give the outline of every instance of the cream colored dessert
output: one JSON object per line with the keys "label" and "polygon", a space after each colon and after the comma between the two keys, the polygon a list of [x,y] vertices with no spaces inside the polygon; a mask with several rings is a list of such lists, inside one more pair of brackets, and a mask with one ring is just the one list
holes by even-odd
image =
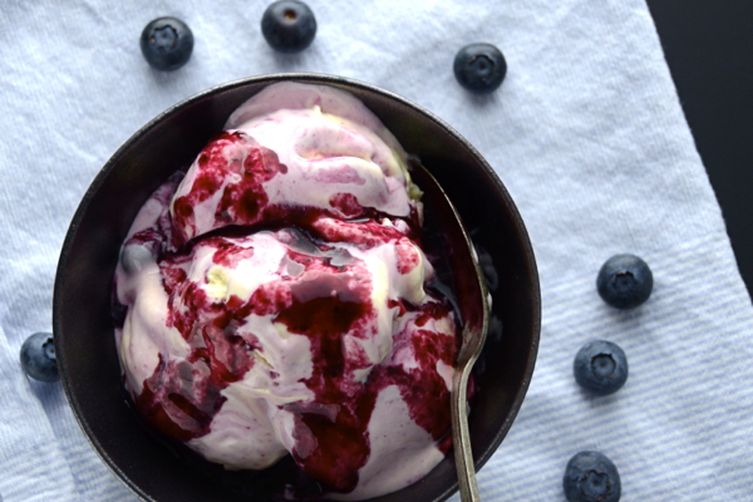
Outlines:
{"label": "cream colored dessert", "polygon": [[116,295],[128,313],[115,335],[126,384],[140,413],[158,430],[229,469],[264,469],[290,454],[302,470],[340,498],[368,498],[395,491],[421,478],[442,460],[449,445],[449,391],[457,345],[457,327],[447,301],[426,289],[434,270],[417,242],[421,229],[420,191],[410,181],[404,151],[378,119],[355,97],[330,87],[282,83],[269,86],[234,111],[223,132],[202,150],[184,176],[165,183],[142,208],[128,233],[116,273]]}

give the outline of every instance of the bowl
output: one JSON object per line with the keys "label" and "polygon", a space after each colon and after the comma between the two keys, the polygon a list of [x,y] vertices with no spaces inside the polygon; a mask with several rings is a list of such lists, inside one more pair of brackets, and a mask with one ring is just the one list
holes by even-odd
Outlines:
{"label": "bowl", "polygon": [[[258,473],[230,473],[206,461],[179,456],[144,427],[130,404],[123,389],[110,312],[110,292],[120,246],[138,210],[154,190],[175,171],[188,165],[206,142],[220,130],[229,114],[239,105],[267,85],[285,80],[333,86],[353,93],[381,119],[409,153],[417,155],[440,182],[459,211],[480,252],[493,298],[493,315],[487,343],[475,369],[476,391],[469,420],[476,468],[480,468],[495,451],[510,428],[524,398],[533,372],[540,330],[540,292],[534,256],[525,226],[507,190],[481,155],[453,129],[423,109],[387,91],[340,77],[311,74],[280,74],[249,78],[216,87],[172,107],[135,133],[104,166],[86,192],[74,216],[63,245],[56,275],[53,304],[53,329],[62,382],[75,417],[96,451],[118,476],[142,498],[155,501],[264,500],[291,480],[292,471],[283,464]],[[379,501],[444,500],[458,488],[452,455],[448,456],[423,479],[399,491],[374,499]]]}

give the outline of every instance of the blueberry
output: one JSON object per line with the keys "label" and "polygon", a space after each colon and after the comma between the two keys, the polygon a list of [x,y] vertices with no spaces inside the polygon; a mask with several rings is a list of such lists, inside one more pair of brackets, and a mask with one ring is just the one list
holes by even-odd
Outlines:
{"label": "blueberry", "polygon": [[601,396],[611,394],[620,389],[626,381],[628,376],[628,366],[625,353],[619,346],[611,342],[602,340],[596,340],[587,343],[579,350],[574,359],[574,375],[578,384],[592,393]]}
{"label": "blueberry", "polygon": [[134,243],[126,245],[122,250],[120,258],[124,273],[133,274],[138,272],[148,264],[155,261],[155,259],[150,248],[140,243]]}
{"label": "blueberry", "polygon": [[486,43],[477,43],[464,46],[455,56],[453,69],[457,80],[462,86],[471,91],[481,93],[490,93],[500,86],[507,72],[507,66],[504,56],[496,46]]}
{"label": "blueberry", "polygon": [[571,458],[567,465],[563,480],[563,484],[566,497],[569,502],[618,502],[621,495],[621,484],[619,474],[616,467],[611,460],[601,453],[594,451],[581,451]]}
{"label": "blueberry", "polygon": [[486,286],[489,291],[494,292],[497,290],[499,283],[499,275],[495,267],[491,254],[482,247],[476,244],[475,246],[477,253],[478,263],[486,281]]}
{"label": "blueberry", "polygon": [[141,50],[144,57],[151,66],[158,70],[169,71],[178,69],[188,61],[192,53],[194,42],[193,35],[189,27],[181,20],[171,17],[163,17],[152,20],[142,31],[140,42]]}
{"label": "blueberry", "polygon": [[649,266],[639,257],[629,254],[618,254],[608,259],[602,266],[598,274],[596,283],[598,292],[604,301],[614,307],[622,309],[634,308],[643,303],[649,298],[653,287],[653,277]]}
{"label": "blueberry", "polygon": [[20,359],[21,365],[26,374],[33,379],[45,382],[53,382],[59,379],[54,343],[52,334],[48,333],[39,332],[31,335],[27,339],[22,345],[20,353]]}
{"label": "blueberry", "polygon": [[317,28],[316,20],[312,11],[305,3],[295,0],[279,0],[269,5],[262,17],[261,28],[263,35],[271,47],[282,52],[292,53],[301,51],[310,45],[315,36]]}

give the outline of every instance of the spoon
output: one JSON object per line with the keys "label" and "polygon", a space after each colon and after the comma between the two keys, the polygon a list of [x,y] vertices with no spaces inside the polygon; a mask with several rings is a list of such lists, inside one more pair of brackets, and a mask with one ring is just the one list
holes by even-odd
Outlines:
{"label": "spoon", "polygon": [[445,238],[458,300],[458,307],[461,318],[462,332],[461,344],[452,381],[451,404],[452,439],[461,500],[475,502],[480,500],[477,485],[468,424],[467,407],[467,389],[469,375],[484,345],[488,324],[490,301],[474,247],[454,206],[438,182],[430,172],[418,162],[411,162],[411,176],[418,186],[424,191],[423,200],[432,218],[441,223],[442,234]]}

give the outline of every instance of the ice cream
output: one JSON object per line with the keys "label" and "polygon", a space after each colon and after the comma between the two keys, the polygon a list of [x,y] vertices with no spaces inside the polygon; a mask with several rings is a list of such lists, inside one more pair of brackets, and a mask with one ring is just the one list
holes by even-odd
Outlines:
{"label": "ice cream", "polygon": [[154,193],[138,214],[123,245],[115,279],[116,301],[128,309],[115,335],[126,387],[140,413],[159,431],[229,469],[264,469],[290,454],[301,469],[341,499],[368,498],[395,491],[420,479],[441,461],[449,445],[449,389],[458,342],[456,322],[448,302],[428,287],[435,272],[419,244],[422,218],[420,190],[411,183],[404,150],[382,124],[357,98],[333,88],[287,82],[269,86],[238,108],[229,118],[224,131],[208,143],[185,173],[174,176]]}

